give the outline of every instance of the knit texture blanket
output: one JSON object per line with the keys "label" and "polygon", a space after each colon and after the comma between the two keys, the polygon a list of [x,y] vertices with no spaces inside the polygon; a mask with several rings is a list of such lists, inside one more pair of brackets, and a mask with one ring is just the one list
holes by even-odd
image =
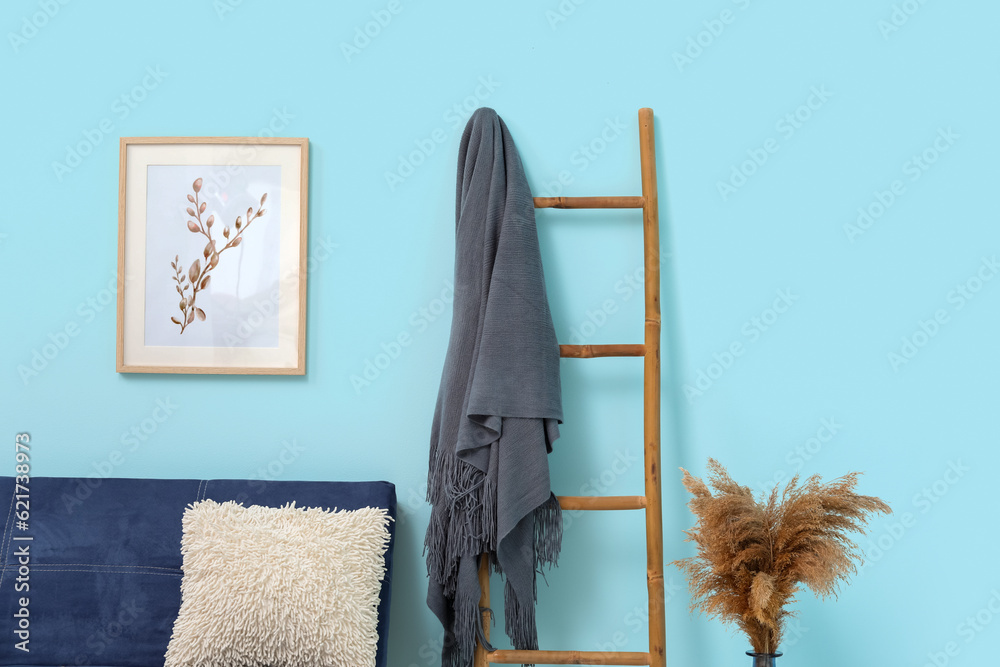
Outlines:
{"label": "knit texture blanket", "polygon": [[520,158],[507,127],[493,109],[478,108],[463,131],[459,153],[457,189],[455,287],[451,333],[432,426],[427,497],[433,508],[425,540],[429,585],[427,603],[445,627],[443,667],[468,667],[473,661],[481,591],[477,575],[480,554],[489,553],[491,569],[505,576],[505,630],[516,649],[537,649],[535,618],[536,572],[557,561],[562,537],[561,511],[550,487],[547,457],[562,419],[558,347],[547,300],[535,223],[533,200]]}

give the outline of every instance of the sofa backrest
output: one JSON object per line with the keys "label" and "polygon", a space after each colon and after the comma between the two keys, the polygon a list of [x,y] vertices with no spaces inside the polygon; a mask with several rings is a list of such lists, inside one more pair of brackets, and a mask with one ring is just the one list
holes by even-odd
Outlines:
{"label": "sofa backrest", "polygon": [[[0,644],[0,665],[88,665],[112,667],[160,667],[180,605],[182,516],[187,504],[206,499],[278,507],[294,500],[297,506],[348,509],[383,507],[396,517],[395,487],[389,482],[310,482],[246,480],[186,480],[95,478],[33,477],[25,490],[16,488],[14,477],[0,477],[0,516],[6,516],[0,543],[3,567],[0,571],[0,612],[12,630],[27,624],[28,653],[17,647],[21,638],[10,631]],[[377,665],[385,667],[392,573],[393,542],[389,543],[379,609],[379,640]],[[25,523],[20,525],[25,500],[29,502]],[[2,513],[2,504],[10,504],[8,512]],[[388,527],[394,540],[394,521]]]}

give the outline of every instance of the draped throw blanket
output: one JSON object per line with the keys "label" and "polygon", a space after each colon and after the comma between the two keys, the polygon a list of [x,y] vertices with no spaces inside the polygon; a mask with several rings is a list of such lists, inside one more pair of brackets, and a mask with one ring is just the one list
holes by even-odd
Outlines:
{"label": "draped throw blanket", "polygon": [[506,126],[493,109],[478,108],[463,131],[459,152],[456,217],[455,291],[451,332],[432,426],[427,497],[433,508],[425,540],[429,585],[427,603],[445,627],[442,667],[467,667],[472,664],[481,591],[477,575],[480,555],[488,552],[492,569],[505,576],[505,630],[516,649],[537,649],[535,618],[536,573],[557,561],[562,539],[561,511],[550,487],[547,459],[562,419],[558,348],[547,300],[535,223],[533,200],[517,150]]}

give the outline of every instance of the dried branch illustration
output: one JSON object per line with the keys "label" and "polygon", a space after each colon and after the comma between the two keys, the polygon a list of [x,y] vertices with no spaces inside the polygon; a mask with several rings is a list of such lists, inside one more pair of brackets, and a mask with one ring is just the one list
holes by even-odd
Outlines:
{"label": "dried branch illustration", "polygon": [[192,184],[194,194],[188,194],[187,199],[194,207],[190,206],[185,210],[191,218],[187,222],[187,227],[190,232],[204,235],[208,241],[202,252],[203,258],[194,260],[186,272],[180,262],[178,254],[171,263],[174,273],[175,288],[181,298],[179,304],[181,319],[171,315],[171,321],[180,326],[180,334],[197,318],[200,322],[206,319],[206,312],[196,305],[197,295],[207,288],[211,280],[210,272],[218,266],[222,253],[241,244],[243,240],[243,235],[251,223],[265,214],[267,209],[261,208],[267,199],[267,193],[263,193],[256,213],[251,206],[247,210],[245,222],[242,216],[237,217],[234,225],[235,233],[231,233],[231,228],[225,225],[222,233],[226,243],[221,249],[217,249],[216,241],[211,234],[215,220],[214,215],[210,215],[203,222],[202,215],[206,210],[208,204],[200,200],[199,194],[204,180],[199,177]]}
{"label": "dried branch illustration", "polygon": [[692,495],[689,505],[698,523],[685,534],[697,545],[697,555],[673,562],[688,576],[692,597],[692,608],[736,625],[747,634],[756,653],[774,653],[780,642],[784,619],[794,613],[785,608],[803,584],[820,596],[836,595],[837,585],[855,572],[862,553],[847,534],[863,531],[871,515],[892,511],[880,498],[853,493],[859,473],[851,473],[825,484],[815,474],[801,483],[797,475],[779,492],[778,488],[757,500],[749,487],[738,485],[718,462],[710,458],[708,484],[683,469],[683,484]]}

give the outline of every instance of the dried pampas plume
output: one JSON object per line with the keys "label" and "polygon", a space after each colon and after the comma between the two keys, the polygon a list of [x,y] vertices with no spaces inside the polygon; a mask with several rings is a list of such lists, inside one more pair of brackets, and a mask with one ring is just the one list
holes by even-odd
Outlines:
{"label": "dried pampas plume", "polygon": [[793,613],[785,609],[803,583],[820,597],[836,596],[836,586],[854,573],[862,555],[856,544],[847,537],[850,532],[862,533],[872,514],[892,512],[887,504],[878,498],[853,493],[860,473],[851,473],[824,485],[819,476],[811,476],[800,485],[798,475],[791,480],[780,494],[778,487],[756,500],[750,488],[736,483],[719,462],[709,458],[708,485],[682,468],[684,486],[693,496],[688,505],[697,518],[696,525],[685,533],[697,545],[697,555],[674,562],[688,577],[692,598],[692,609],[734,624],[747,634],[756,653],[775,653],[779,644],[785,618]]}

